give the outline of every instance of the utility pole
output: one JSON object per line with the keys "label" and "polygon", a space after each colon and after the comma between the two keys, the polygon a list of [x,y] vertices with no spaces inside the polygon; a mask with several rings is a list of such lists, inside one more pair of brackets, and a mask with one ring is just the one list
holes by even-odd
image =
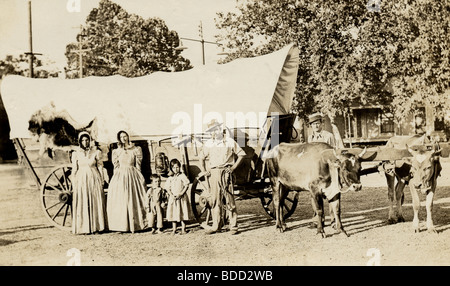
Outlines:
{"label": "utility pole", "polygon": [[202,55],[203,65],[205,65],[205,57],[204,44],[205,42],[203,36],[203,32],[202,21],[200,21],[199,28],[199,35],[201,39],[202,49]]}
{"label": "utility pole", "polygon": [[34,70],[33,69],[33,52],[32,33],[32,18],[31,5],[31,1],[28,2],[29,14],[29,40],[30,54],[29,69],[30,73],[30,77],[33,77]]}
{"label": "utility pole", "polygon": [[[83,76],[83,54],[87,51],[92,50],[90,49],[84,49],[82,48],[83,42],[84,44],[82,37],[83,39],[82,25],[79,26],[80,30],[80,37],[78,41],[78,50],[73,51],[71,52],[75,53],[79,55],[79,78],[82,78]],[[77,26],[76,28],[78,28]]]}
{"label": "utility pole", "polygon": [[[205,43],[210,44],[214,44],[218,46],[221,46],[221,44],[216,42],[206,41],[205,41],[203,37],[203,33],[202,22],[200,21],[199,29],[199,33],[200,39],[195,39],[179,37],[179,39],[191,41],[200,42],[202,46],[202,61],[204,66],[205,64],[205,51],[204,47]],[[176,50],[182,50],[187,49],[187,47],[177,47]]]}
{"label": "utility pole", "polygon": [[31,5],[31,1],[32,0],[28,1],[29,21],[29,43],[30,51],[25,53],[27,55],[29,55],[29,75],[32,79],[34,76],[34,62],[33,64],[34,59],[34,55],[43,55],[39,53],[33,53],[33,49],[32,32],[32,18]]}

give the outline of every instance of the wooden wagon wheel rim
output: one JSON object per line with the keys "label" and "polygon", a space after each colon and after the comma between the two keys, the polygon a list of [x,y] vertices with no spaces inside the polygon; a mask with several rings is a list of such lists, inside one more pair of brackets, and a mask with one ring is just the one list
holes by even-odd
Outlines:
{"label": "wooden wagon wheel rim", "polygon": [[[212,221],[210,221],[211,217],[211,210],[208,204],[203,204],[206,205],[200,208],[200,202],[199,200],[202,193],[210,190],[206,183],[206,177],[203,175],[197,177],[194,181],[191,187],[191,193],[190,198],[191,202],[191,206],[194,217],[197,222],[201,227],[205,228],[205,226],[209,227],[212,225]],[[202,187],[199,189],[196,187],[198,186]]]}
{"label": "wooden wagon wheel rim", "polygon": [[[289,192],[285,200],[285,202],[283,206],[283,214],[284,212],[283,218],[286,219],[290,217],[294,212],[297,206],[298,202],[298,193],[296,192]],[[263,208],[268,215],[274,219],[275,219],[275,215],[272,192],[271,194],[271,192],[260,197],[260,198]]]}
{"label": "wooden wagon wheel rim", "polygon": [[53,225],[62,230],[71,230],[72,214],[72,184],[70,180],[71,164],[66,164],[53,168],[46,177],[41,187],[41,205],[45,215]]}

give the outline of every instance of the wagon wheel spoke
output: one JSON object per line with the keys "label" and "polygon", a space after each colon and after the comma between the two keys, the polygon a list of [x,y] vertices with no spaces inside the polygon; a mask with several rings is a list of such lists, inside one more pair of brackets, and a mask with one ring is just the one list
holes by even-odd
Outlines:
{"label": "wagon wheel spoke", "polygon": [[52,172],[52,174],[56,179],[58,183],[61,188],[61,190],[65,190],[65,189],[60,180],[56,175],[55,172],[56,171]]}
{"label": "wagon wheel spoke", "polygon": [[[284,202],[282,206],[284,220],[290,217],[294,212],[298,203],[298,197],[296,192],[289,192],[285,199],[284,198]],[[260,197],[262,205],[265,211],[270,217],[275,218],[275,210],[274,205],[273,198],[272,194],[267,194],[267,195]]]}
{"label": "wagon wheel spoke", "polygon": [[260,197],[261,203],[265,212],[270,216],[273,218],[274,218],[274,212],[273,199],[271,195],[266,195],[268,196],[262,196]]}
{"label": "wagon wheel spoke", "polygon": [[51,197],[56,198],[59,196],[56,194],[43,194],[43,197]]}
{"label": "wagon wheel spoke", "polygon": [[58,187],[51,185],[53,184],[47,183],[45,186],[48,191],[49,189],[49,188],[55,191],[59,192],[63,191],[61,189],[57,188]]}
{"label": "wagon wheel spoke", "polygon": [[54,220],[59,214],[66,204],[63,204],[53,216],[52,219]]}
{"label": "wagon wheel spoke", "polygon": [[286,200],[290,202],[290,203],[294,203],[295,199],[289,198],[291,197],[286,197],[285,201]]}
{"label": "wagon wheel spoke", "polygon": [[272,198],[269,198],[267,202],[265,202],[265,206],[268,207],[269,207],[270,204],[272,204],[273,200]]}
{"label": "wagon wheel spoke", "polygon": [[206,191],[204,190],[209,190],[209,188],[206,183],[206,180],[205,182],[201,181],[198,182],[200,183],[202,190]]}
{"label": "wagon wheel spoke", "polygon": [[66,209],[65,211],[63,220],[62,225],[65,226],[67,215],[69,211],[69,204],[66,204]]}
{"label": "wagon wheel spoke", "polygon": [[69,183],[70,185],[70,182],[69,177],[68,179],[64,166],[62,169],[64,181],[64,183],[67,191],[68,190],[70,189]]}
{"label": "wagon wheel spoke", "polygon": [[49,210],[58,205],[62,203],[62,202],[59,201],[54,204],[50,206],[45,208],[45,210]]}
{"label": "wagon wheel spoke", "polygon": [[211,211],[212,210],[208,209],[206,211],[206,216],[205,221],[206,225],[210,225],[209,224],[211,217]]}
{"label": "wagon wheel spoke", "polygon": [[[294,212],[296,208],[298,201],[298,193],[296,192],[289,192],[284,201],[284,208],[286,211],[284,214],[284,219],[286,219],[290,217]],[[289,201],[289,205],[285,203]]]}

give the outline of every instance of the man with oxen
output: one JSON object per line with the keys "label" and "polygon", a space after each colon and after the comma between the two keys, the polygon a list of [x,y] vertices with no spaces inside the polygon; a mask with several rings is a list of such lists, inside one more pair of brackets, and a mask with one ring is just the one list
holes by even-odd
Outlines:
{"label": "man with oxen", "polygon": [[[307,138],[307,143],[316,142],[321,142],[329,144],[332,148],[342,148],[343,144],[342,140],[340,136],[335,137],[335,132],[330,132],[324,129],[324,116],[319,112],[312,114],[308,116],[308,123],[311,128],[311,134]],[[314,201],[314,198],[311,198],[312,206],[314,213],[312,220],[312,227],[316,226],[317,215],[318,215]],[[331,224],[332,226],[335,222],[335,219],[333,216]],[[332,215],[332,208],[329,204],[330,215]],[[340,131],[336,131],[337,133]],[[324,220],[324,218],[321,219]]]}
{"label": "man with oxen", "polygon": [[323,198],[327,198],[336,220],[336,230],[347,235],[342,225],[340,215],[340,191],[359,191],[361,186],[359,173],[361,169],[360,157],[364,155],[366,148],[358,156],[348,152],[341,153],[337,152],[329,144],[320,142],[313,143],[281,143],[268,152],[265,158],[266,167],[273,189],[273,200],[275,208],[276,224],[276,228],[283,232],[286,228],[282,212],[282,205],[289,191],[309,191],[311,195],[314,207],[317,211],[317,232],[326,237],[324,230],[324,219]]}

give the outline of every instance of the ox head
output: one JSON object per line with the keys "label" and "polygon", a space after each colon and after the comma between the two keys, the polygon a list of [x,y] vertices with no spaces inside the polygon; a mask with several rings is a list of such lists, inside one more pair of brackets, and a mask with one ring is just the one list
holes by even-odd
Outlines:
{"label": "ox head", "polygon": [[429,150],[423,146],[420,146],[423,148],[413,149],[407,146],[409,151],[412,155],[412,159],[410,157],[408,161],[411,165],[410,177],[411,175],[410,183],[410,187],[420,191],[424,194],[432,189],[433,185],[436,183],[436,179],[440,172],[439,156],[442,149],[437,150],[434,145],[431,150]]}
{"label": "ox head", "polygon": [[364,150],[358,154],[353,154],[349,152],[338,152],[334,151],[334,154],[337,159],[334,163],[334,166],[338,168],[338,176],[341,192],[356,191],[360,191],[362,187],[360,180],[361,162],[360,158],[367,152],[365,147]]}

